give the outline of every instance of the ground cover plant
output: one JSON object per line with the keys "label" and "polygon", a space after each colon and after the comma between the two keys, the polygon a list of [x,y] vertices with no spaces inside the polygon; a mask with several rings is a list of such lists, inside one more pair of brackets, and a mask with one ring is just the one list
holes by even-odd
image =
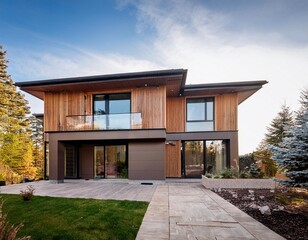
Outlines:
{"label": "ground cover plant", "polygon": [[[215,190],[216,193],[236,206],[254,218],[285,238],[291,240],[295,239],[300,240],[308,239],[308,190],[304,189],[288,188],[281,188],[276,190],[256,189],[252,190],[244,189],[232,189]],[[263,206],[263,211],[260,210]]]}
{"label": "ground cover plant", "polygon": [[31,240],[40,239],[66,239],[64,240],[77,239],[135,239],[148,205],[146,202],[106,200],[82,199],[60,198],[35,196],[29,201],[22,201],[19,195],[10,195],[2,194],[1,196],[4,201],[3,212],[7,215],[7,219],[10,224],[23,224],[23,226],[19,231],[17,236],[31,236]]}

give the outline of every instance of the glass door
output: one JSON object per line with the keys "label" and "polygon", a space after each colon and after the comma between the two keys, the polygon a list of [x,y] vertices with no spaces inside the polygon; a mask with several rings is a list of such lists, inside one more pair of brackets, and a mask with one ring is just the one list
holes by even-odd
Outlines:
{"label": "glass door", "polygon": [[105,171],[104,154],[104,146],[95,146],[94,149],[94,165],[95,171],[94,169],[95,177],[96,178],[104,178],[105,176]]}
{"label": "glass door", "polygon": [[68,178],[77,178],[78,176],[78,170],[77,172],[78,166],[77,161],[76,146],[72,144],[66,144],[65,147],[65,177]]}
{"label": "glass door", "polygon": [[184,168],[185,166],[184,173],[185,177],[192,178],[201,178],[201,175],[204,174],[204,142],[202,141],[186,141],[184,144]]}
{"label": "glass door", "polygon": [[94,170],[96,178],[128,178],[128,167],[126,153],[126,145],[105,145],[107,146],[101,145],[103,146],[94,146],[94,164],[95,170]]}

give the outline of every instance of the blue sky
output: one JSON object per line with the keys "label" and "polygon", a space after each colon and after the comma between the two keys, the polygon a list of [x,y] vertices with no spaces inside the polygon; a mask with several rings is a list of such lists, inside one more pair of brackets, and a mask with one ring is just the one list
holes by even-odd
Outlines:
{"label": "blue sky", "polygon": [[[138,0],[0,0],[0,43],[7,52],[7,57],[10,61],[9,72],[15,82],[21,81],[126,72],[174,68],[188,68],[187,83],[202,83],[259,80],[269,80],[268,84],[261,90],[239,106],[240,154],[254,150],[263,137],[267,126],[280,109],[281,105],[286,102],[294,111],[299,107],[297,102],[300,90],[308,87],[308,1],[302,0],[202,0],[172,0],[168,1],[162,0],[144,1]],[[43,112],[43,103],[30,96],[26,95],[34,112]]]}

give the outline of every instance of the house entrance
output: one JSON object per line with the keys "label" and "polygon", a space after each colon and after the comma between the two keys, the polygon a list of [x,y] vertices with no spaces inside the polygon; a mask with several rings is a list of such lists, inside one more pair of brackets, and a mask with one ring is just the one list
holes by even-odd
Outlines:
{"label": "house entrance", "polygon": [[94,146],[94,168],[95,178],[128,178],[127,150],[127,145],[102,145],[100,146]]}

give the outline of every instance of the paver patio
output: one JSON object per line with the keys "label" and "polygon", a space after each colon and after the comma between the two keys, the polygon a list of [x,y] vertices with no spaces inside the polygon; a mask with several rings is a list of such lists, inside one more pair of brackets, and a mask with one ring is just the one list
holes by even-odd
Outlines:
{"label": "paver patio", "polygon": [[213,192],[204,188],[200,183],[181,183],[167,182],[163,184],[143,185],[139,182],[131,183],[127,181],[107,180],[66,180],[64,184],[51,184],[47,181],[34,182],[1,187],[0,192],[4,193],[19,194],[20,190],[24,190],[29,184],[35,187],[35,195],[74,198],[84,198],[107,199],[125,200],[150,201],[150,203],[137,236],[137,240],[164,239],[177,240],[186,239],[223,240],[221,239],[235,240],[248,239],[269,240],[279,240],[283,238],[243,212]]}

